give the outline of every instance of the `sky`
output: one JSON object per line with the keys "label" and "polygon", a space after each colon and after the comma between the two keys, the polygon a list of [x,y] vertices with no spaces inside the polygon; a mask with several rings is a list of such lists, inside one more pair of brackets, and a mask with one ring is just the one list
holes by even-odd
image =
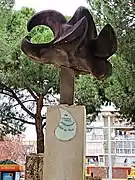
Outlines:
{"label": "sky", "polygon": [[88,7],[87,2],[87,0],[15,0],[15,9],[19,10],[22,7],[29,7],[34,8],[37,12],[42,10],[51,9],[56,10],[60,12],[65,15],[69,15],[69,16],[73,15],[75,11],[79,6],[83,6]]}

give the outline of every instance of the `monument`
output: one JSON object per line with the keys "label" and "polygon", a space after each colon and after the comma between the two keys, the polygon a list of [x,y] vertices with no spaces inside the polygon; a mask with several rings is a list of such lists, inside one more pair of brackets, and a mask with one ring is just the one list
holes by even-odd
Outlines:
{"label": "monument", "polygon": [[82,180],[84,176],[84,167],[85,145],[85,107],[74,105],[74,87],[76,74],[91,74],[100,80],[108,77],[112,71],[112,66],[108,59],[111,56],[117,51],[117,42],[114,30],[113,29],[110,24],[105,25],[98,35],[97,32],[96,27],[92,16],[87,8],[83,7],[79,7],[76,11],[72,18],[68,22],[66,19],[61,13],[54,10],[46,10],[35,14],[29,21],[27,25],[27,28],[29,32],[36,26],[41,25],[46,25],[54,32],[54,38],[50,43],[35,44],[31,43],[31,39],[28,35],[22,40],[21,49],[27,56],[37,62],[45,64],[53,64],[60,68],[60,105],[47,108],[46,143],[44,158],[44,180]]}

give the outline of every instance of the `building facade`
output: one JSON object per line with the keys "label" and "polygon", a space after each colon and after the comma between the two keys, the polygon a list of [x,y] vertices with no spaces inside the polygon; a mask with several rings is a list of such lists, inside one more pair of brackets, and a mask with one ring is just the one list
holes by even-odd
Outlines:
{"label": "building facade", "polygon": [[[132,166],[135,162],[135,132],[132,126],[130,125],[126,125],[126,120],[125,122],[120,120],[117,116],[118,115],[117,111],[114,110],[116,109],[107,110],[103,109],[98,115],[94,122],[91,123],[91,120],[87,120],[86,129],[86,165],[89,165],[108,166],[109,149],[109,144],[111,145],[111,162],[112,166]],[[110,132],[111,143],[109,143],[109,132]],[[108,121],[108,120],[108,116],[110,119],[110,125]]]}

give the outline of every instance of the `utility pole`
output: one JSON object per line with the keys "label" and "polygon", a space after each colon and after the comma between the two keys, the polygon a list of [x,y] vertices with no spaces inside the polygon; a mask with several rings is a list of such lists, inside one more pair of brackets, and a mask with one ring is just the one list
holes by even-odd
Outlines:
{"label": "utility pole", "polygon": [[111,119],[109,114],[108,117],[108,180],[112,180],[112,158],[111,153],[112,155],[111,148]]}

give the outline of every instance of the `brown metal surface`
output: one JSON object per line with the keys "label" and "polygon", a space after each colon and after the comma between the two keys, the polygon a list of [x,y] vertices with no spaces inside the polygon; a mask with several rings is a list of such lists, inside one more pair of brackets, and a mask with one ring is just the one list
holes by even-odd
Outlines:
{"label": "brown metal surface", "polygon": [[[21,48],[24,53],[29,57],[34,60],[40,63],[47,64],[52,64],[56,65],[60,68],[66,67],[65,68],[66,71],[68,68],[81,73],[90,73],[98,79],[102,79],[107,77],[111,74],[112,66],[108,59],[111,56],[116,52],[117,48],[117,42],[115,34],[113,29],[110,24],[105,25],[105,26],[97,36],[96,27],[93,18],[88,9],[84,7],[79,7],[76,11],[72,18],[68,22],[62,14],[54,10],[46,10],[35,14],[30,20],[27,25],[27,28],[29,32],[36,26],[41,25],[45,25],[51,28],[54,34],[54,40],[48,43],[38,44],[34,44],[30,42],[30,37],[26,36],[22,41]],[[68,86],[72,85],[72,91],[70,88],[70,93],[63,92],[64,87],[61,85],[61,96],[63,96],[61,99],[61,103],[64,102],[67,104],[71,104],[71,100],[73,96],[73,90],[74,92],[73,86],[73,82],[68,85],[69,81],[68,82],[65,74],[62,69],[62,74],[64,74],[64,79],[62,78],[62,82],[64,81],[63,86]],[[64,96],[62,94],[66,93],[69,97],[64,100]],[[69,75],[71,71],[69,70]]]}
{"label": "brown metal surface", "polygon": [[64,67],[62,65],[60,75],[60,104],[65,104],[72,105],[74,101],[74,88],[75,74],[74,70],[70,68]]}

